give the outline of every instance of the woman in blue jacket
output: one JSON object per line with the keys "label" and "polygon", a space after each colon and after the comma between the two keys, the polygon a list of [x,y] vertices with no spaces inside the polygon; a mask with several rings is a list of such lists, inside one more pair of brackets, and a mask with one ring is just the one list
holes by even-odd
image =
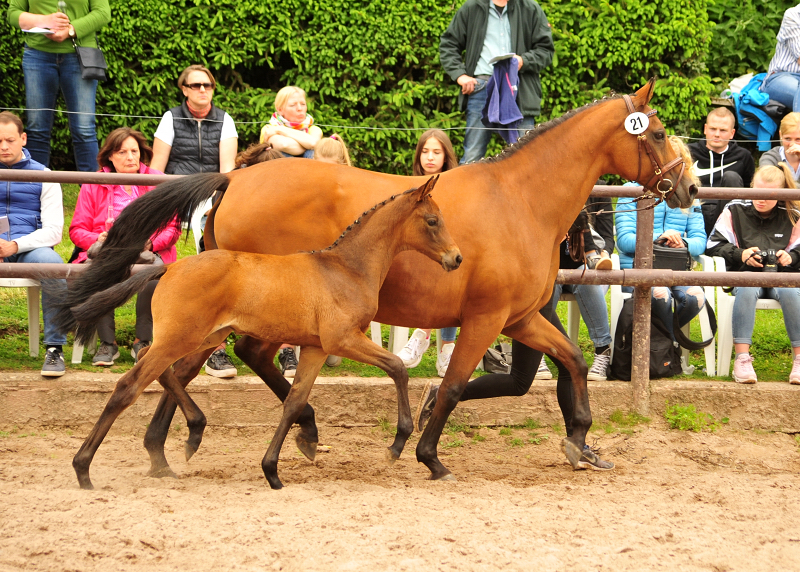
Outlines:
{"label": "woman in blue jacket", "polygon": [[[666,246],[677,248],[687,247],[691,256],[696,257],[704,253],[707,239],[700,204],[697,200],[689,209],[671,208],[663,201],[654,208],[654,223],[653,240],[663,240]],[[700,312],[705,302],[703,288],[698,286],[662,286],[652,288],[652,313],[659,317],[670,332],[672,332],[672,308],[674,299],[679,324],[681,328]],[[632,268],[635,250],[636,236],[637,204],[621,198],[617,203],[615,221],[618,249],[621,269]],[[692,165],[692,159],[682,141],[676,137],[669,137],[670,141],[675,151],[684,157],[687,166]],[[695,177],[688,168],[685,176]]]}

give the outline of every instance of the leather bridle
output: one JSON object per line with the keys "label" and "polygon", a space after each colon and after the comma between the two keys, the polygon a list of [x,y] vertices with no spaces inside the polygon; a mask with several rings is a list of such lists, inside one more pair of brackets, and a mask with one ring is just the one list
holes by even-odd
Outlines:
{"label": "leather bridle", "polygon": [[[680,155],[665,165],[663,165],[653,149],[645,133],[637,134],[639,163],[636,181],[641,183],[642,155],[643,148],[651,162],[653,169],[653,174],[646,184],[642,183],[645,190],[643,196],[634,200],[638,201],[649,198],[654,198],[657,204],[668,199],[675,191],[675,187],[679,185],[685,172],[686,166],[684,160]],[[635,113],[636,111],[630,96],[626,94],[622,96],[629,113]],[[676,183],[663,175],[678,167],[681,166]],[[656,115],[657,110],[652,110],[645,114],[649,117]]]}

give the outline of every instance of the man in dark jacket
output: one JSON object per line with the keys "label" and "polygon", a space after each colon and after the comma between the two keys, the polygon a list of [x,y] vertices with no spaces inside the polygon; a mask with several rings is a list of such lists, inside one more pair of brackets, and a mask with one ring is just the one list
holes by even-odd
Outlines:
{"label": "man in dark jacket", "polygon": [[[688,146],[695,161],[693,168],[703,187],[750,187],[755,168],[755,164],[751,153],[731,140],[735,133],[735,117],[726,107],[719,107],[709,112],[704,128],[705,139],[693,143]],[[702,206],[706,235],[710,236],[715,223],[728,201],[724,200],[703,199]]]}
{"label": "man in dark jacket", "polygon": [[513,52],[519,73],[519,89],[516,102],[524,118],[518,128],[523,132],[534,126],[534,118],[540,114],[542,93],[539,73],[552,62],[554,48],[550,25],[541,7],[533,0],[467,0],[458,11],[440,40],[440,58],[443,68],[461,88],[459,99],[460,110],[467,112],[467,126],[462,164],[478,160],[485,155],[493,131],[483,128],[481,117],[487,96],[485,87],[493,71],[491,59]]}

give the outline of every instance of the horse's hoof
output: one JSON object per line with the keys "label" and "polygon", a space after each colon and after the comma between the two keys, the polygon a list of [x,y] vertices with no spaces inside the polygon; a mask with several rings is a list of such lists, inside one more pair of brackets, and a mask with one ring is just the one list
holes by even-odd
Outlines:
{"label": "horse's hoof", "polygon": [[457,481],[457,479],[452,473],[448,473],[440,477],[434,477],[433,474],[430,478],[430,480],[441,481],[453,481],[453,482]]}
{"label": "horse's hoof", "polygon": [[574,469],[580,469],[580,463],[583,452],[581,448],[567,438],[564,438],[561,443],[561,449]]}
{"label": "horse's hoof", "polygon": [[295,439],[297,447],[300,451],[309,461],[314,462],[317,450],[318,441],[309,441],[304,438],[301,433],[298,433]]}
{"label": "horse's hoof", "polygon": [[147,476],[154,478],[173,478],[177,479],[177,476],[169,466],[157,468],[152,468],[148,471]]}
{"label": "horse's hoof", "polygon": [[279,490],[283,488],[283,484],[277,476],[270,476],[272,477],[267,477],[267,480],[269,485],[271,489],[275,490]]}
{"label": "horse's hoof", "polygon": [[82,490],[94,490],[94,487],[90,480],[87,475],[87,477],[83,478],[79,477],[78,479],[79,481],[79,485]]}
{"label": "horse's hoof", "polygon": [[185,454],[186,461],[188,462],[196,452],[197,452],[198,448],[193,446],[187,441],[184,446]]}
{"label": "horse's hoof", "polygon": [[386,451],[386,459],[389,465],[390,466],[391,466],[399,459],[400,455],[393,452],[390,446]]}

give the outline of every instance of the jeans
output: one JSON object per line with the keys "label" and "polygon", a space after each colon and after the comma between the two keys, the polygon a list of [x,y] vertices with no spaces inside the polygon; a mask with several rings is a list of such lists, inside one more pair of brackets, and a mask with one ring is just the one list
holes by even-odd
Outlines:
{"label": "jeans", "polygon": [[455,342],[456,338],[457,328],[455,327],[449,327],[447,328],[441,328],[441,337],[442,343],[451,343]]}
{"label": "jeans", "polygon": [[280,152],[284,157],[289,158],[301,158],[314,159],[314,149],[306,149],[302,155],[292,155],[288,153],[282,151]]}
{"label": "jeans", "polygon": [[557,283],[554,287],[552,299],[552,309],[554,313],[562,292],[571,293],[575,296],[582,317],[586,325],[591,340],[596,348],[606,346],[612,343],[609,324],[607,305],[602,287],[597,285],[570,285]]}
{"label": "jeans", "polygon": [[[478,92],[467,96],[467,107],[466,111],[467,121],[464,144],[464,154],[460,161],[460,165],[481,160],[485,155],[494,130],[485,128],[481,120],[482,114],[487,98],[487,91],[484,87],[488,80],[477,79],[478,87],[482,86]],[[524,117],[518,128],[521,134],[535,126],[535,119],[531,117]]]}
{"label": "jeans", "polygon": [[651,312],[659,318],[672,336],[674,341],[673,326],[673,299],[675,303],[674,311],[678,318],[678,323],[681,328],[690,322],[692,318],[698,315],[705,302],[704,294],[701,287],[675,286],[671,287],[654,287],[651,291]]}
{"label": "jeans", "polygon": [[22,64],[26,96],[27,117],[26,128],[28,149],[33,159],[45,165],[49,166],[51,133],[54,120],[54,111],[59,91],[63,94],[69,114],[68,118],[77,169],[84,172],[97,172],[98,145],[95,127],[95,101],[97,80],[82,80],[80,67],[76,53],[54,54],[26,47],[23,53]]}
{"label": "jeans", "polygon": [[800,74],[796,74],[785,72],[778,72],[767,77],[762,86],[760,91],[767,93],[771,99],[775,100],[790,108],[793,111],[800,111]]}
{"label": "jeans", "polygon": [[760,299],[773,299],[780,303],[786,328],[792,347],[800,347],[800,288],[772,288],[750,287],[739,287],[734,289],[735,300],[733,308],[732,327],[734,344],[746,344],[751,345],[755,319],[756,302]]}
{"label": "jeans", "polygon": [[[53,288],[60,289],[66,292],[66,279],[44,279],[40,281],[43,285],[42,292],[42,308],[44,327],[44,342],[45,346],[58,345],[66,345],[66,336],[55,329],[52,322],[57,310],[54,306],[53,296],[48,291],[48,283]],[[44,247],[23,253],[19,253],[4,259],[7,263],[64,263],[63,259],[52,248]]]}

